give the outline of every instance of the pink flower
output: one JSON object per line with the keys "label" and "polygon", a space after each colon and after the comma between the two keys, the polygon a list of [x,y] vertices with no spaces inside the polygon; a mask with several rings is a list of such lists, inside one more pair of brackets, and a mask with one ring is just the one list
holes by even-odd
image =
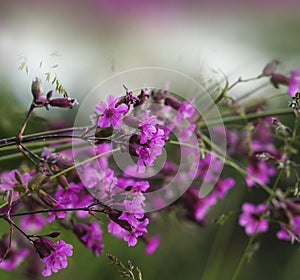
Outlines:
{"label": "pink flower", "polygon": [[[270,166],[265,162],[261,161],[257,161],[254,163],[252,163],[246,168],[247,172],[253,176],[259,181],[264,184],[267,184],[272,176],[275,175],[276,171],[276,170],[274,167]],[[253,177],[247,177],[245,178],[247,186],[250,187],[254,186],[256,184],[255,183],[252,178]]]}
{"label": "pink flower", "polygon": [[122,123],[122,116],[128,111],[128,107],[125,103],[118,105],[120,106],[115,107],[119,99],[118,98],[111,95],[109,95],[106,99],[106,104],[105,102],[101,102],[96,105],[95,108],[100,114],[101,115],[98,120],[98,126],[102,128],[109,127],[111,124],[113,128],[117,129],[121,127]]}
{"label": "pink flower", "polygon": [[24,249],[20,250],[17,248],[17,244],[14,242],[12,242],[10,250],[5,259],[2,258],[7,248],[9,243],[9,239],[8,235],[4,235],[0,240],[0,251],[1,255],[0,260],[0,269],[6,270],[9,271],[13,270],[17,267],[18,267],[20,263],[24,260],[29,253],[29,249]]}
{"label": "pink flower", "polygon": [[67,256],[72,256],[73,252],[73,246],[64,242],[63,240],[60,240],[55,243],[55,242],[46,238],[42,237],[34,240],[34,245],[42,260],[46,264],[42,272],[42,276],[50,276],[54,272],[58,272],[61,268],[66,268],[68,264],[67,261]]}
{"label": "pink flower", "polygon": [[256,206],[250,203],[247,202],[243,204],[242,209],[242,213],[239,217],[239,225],[243,227],[245,227],[245,231],[248,236],[250,236],[256,233],[262,232],[266,232],[268,229],[268,222],[266,218],[262,217],[262,215],[265,211],[266,210],[266,206],[264,204],[260,204]]}
{"label": "pink flower", "polygon": [[85,229],[86,230],[82,231],[86,233],[80,238],[82,242],[86,245],[87,248],[91,248],[92,249],[95,256],[97,256],[102,252],[104,247],[102,243],[102,235],[103,231],[102,230],[97,222],[92,222],[94,223],[87,224]]}
{"label": "pink flower", "polygon": [[279,239],[293,242],[294,240],[299,241],[300,235],[300,216],[295,216],[290,220],[289,224],[284,224],[286,223],[281,224],[281,231],[280,229],[277,233],[277,238]]}
{"label": "pink flower", "polygon": [[152,137],[152,135],[157,131],[156,126],[158,123],[157,117],[155,116],[150,116],[150,110],[146,110],[139,126],[142,132],[140,142],[141,144],[145,144],[148,140],[148,139]]}
{"label": "pink flower", "polygon": [[292,70],[291,73],[288,86],[288,91],[289,95],[293,97],[299,91],[300,87],[300,70]]}
{"label": "pink flower", "polygon": [[129,248],[131,246],[135,246],[137,243],[137,237],[142,236],[143,234],[148,232],[146,228],[149,222],[149,219],[145,218],[147,219],[145,219],[137,225],[135,226],[137,227],[133,228],[131,232],[127,233],[123,238],[128,244]]}
{"label": "pink flower", "polygon": [[146,239],[146,242],[145,253],[149,255],[153,254],[157,249],[160,243],[160,237],[161,236],[157,235]]}
{"label": "pink flower", "polygon": [[44,216],[43,215],[38,213],[38,214],[27,215],[23,217],[21,217],[20,222],[21,228],[24,230],[33,232],[37,232],[41,230],[44,226],[46,224],[46,220]]}

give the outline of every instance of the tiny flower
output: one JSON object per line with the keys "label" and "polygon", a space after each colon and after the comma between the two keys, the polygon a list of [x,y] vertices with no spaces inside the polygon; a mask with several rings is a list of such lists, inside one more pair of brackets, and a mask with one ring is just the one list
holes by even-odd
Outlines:
{"label": "tiny flower", "polygon": [[216,204],[217,200],[215,195],[213,194],[211,194],[201,199],[200,198],[198,202],[194,207],[194,219],[202,224],[206,224],[205,217],[208,211],[212,206]]}
{"label": "tiny flower", "polygon": [[106,104],[105,102],[101,102],[96,105],[95,108],[100,114],[100,116],[98,120],[98,126],[102,128],[109,127],[111,124],[113,128],[117,129],[121,127],[122,123],[122,117],[128,110],[128,106],[124,103],[119,105],[115,107],[119,99],[118,98],[111,95],[109,95],[106,99]]}
{"label": "tiny flower", "polygon": [[33,214],[31,215],[27,215],[23,217],[21,217],[20,222],[21,228],[24,230],[32,232],[37,232],[41,230],[44,226],[46,224],[46,220],[44,216],[40,214]]}
{"label": "tiny flower", "polygon": [[288,92],[290,96],[294,97],[299,90],[300,88],[300,70],[292,70],[291,73],[288,86]]}
{"label": "tiny flower", "polygon": [[146,238],[145,241],[146,242],[145,253],[148,255],[152,255],[157,249],[160,243],[160,236],[158,235],[155,236]]}
{"label": "tiny flower", "polygon": [[9,239],[8,235],[5,235],[1,237],[0,242],[0,269],[1,269],[9,271],[13,270],[20,265],[21,262],[26,258],[29,253],[29,249],[19,249],[16,243],[13,241],[11,245],[10,250],[6,256],[5,259],[2,258],[7,250],[9,245]]}
{"label": "tiny flower", "polygon": [[130,232],[126,234],[123,238],[128,244],[129,247],[134,246],[137,244],[137,237],[142,236],[143,234],[148,232],[146,228],[149,222],[149,221],[147,218],[143,221],[137,224],[135,228]]}
{"label": "tiny flower", "polygon": [[214,193],[218,196],[216,197],[223,199],[226,194],[228,190],[232,188],[235,184],[235,182],[233,178],[226,178],[226,179],[218,181],[215,188]]}
{"label": "tiny flower", "polygon": [[104,247],[102,241],[102,235],[103,231],[102,230],[97,222],[76,224],[73,221],[73,230],[80,240],[85,244],[87,248],[92,249],[95,256],[97,256],[103,251]]}
{"label": "tiny flower", "polygon": [[152,135],[157,131],[156,126],[158,123],[157,117],[152,115],[151,117],[150,115],[151,111],[150,110],[146,110],[142,119],[140,123],[140,128],[142,132],[140,142],[141,144],[145,144],[148,140],[148,139],[152,137]]}
{"label": "tiny flower", "polygon": [[42,260],[46,264],[42,272],[42,276],[50,276],[54,272],[58,272],[61,268],[66,268],[68,264],[67,261],[67,256],[72,256],[73,252],[72,253],[73,246],[66,243],[62,240],[55,242],[47,238],[42,237],[34,240],[34,245]]}
{"label": "tiny flower", "polygon": [[262,204],[260,204],[256,206],[250,203],[245,203],[243,204],[242,209],[242,213],[239,217],[239,224],[240,226],[245,227],[245,231],[248,236],[250,236],[256,233],[262,232],[266,232],[268,229],[268,222],[266,218],[262,216],[263,214],[266,210],[266,205]]}
{"label": "tiny flower", "polygon": [[255,181],[252,178],[253,175],[260,183],[266,184],[270,181],[270,177],[271,177],[276,174],[276,169],[273,167],[268,165],[268,163],[261,161],[259,161],[255,160],[257,161],[251,163],[246,169],[248,173],[252,175],[251,177],[249,176],[248,176],[245,178],[247,186],[250,187],[254,186],[255,185]]}

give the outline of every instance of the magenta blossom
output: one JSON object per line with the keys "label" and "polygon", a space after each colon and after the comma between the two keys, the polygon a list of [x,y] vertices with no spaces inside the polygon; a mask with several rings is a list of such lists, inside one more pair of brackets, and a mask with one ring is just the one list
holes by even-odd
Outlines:
{"label": "magenta blossom", "polygon": [[141,144],[145,144],[148,140],[148,139],[152,137],[152,135],[157,131],[156,126],[158,123],[157,117],[155,116],[151,116],[150,113],[151,112],[150,110],[146,110],[144,115],[141,121],[139,128],[140,128],[142,132],[140,142]]}
{"label": "magenta blossom", "polygon": [[283,223],[282,225],[281,223],[281,231],[280,229],[277,233],[277,238],[283,240],[294,242],[295,241],[299,241],[300,237],[300,216],[296,216],[292,218],[289,224],[289,225]]}
{"label": "magenta blossom", "polygon": [[20,264],[26,257],[29,253],[29,249],[24,249],[20,250],[17,248],[17,244],[13,241],[9,252],[6,256],[5,259],[2,258],[6,251],[8,247],[9,242],[9,238],[8,235],[5,235],[1,237],[0,242],[0,254],[1,252],[0,261],[0,269],[6,270],[9,271],[13,270],[20,265]]}
{"label": "magenta blossom", "polygon": [[[256,164],[251,163],[246,169],[248,173],[252,175],[260,182],[264,184],[265,184],[269,183],[270,177],[271,177],[276,174],[276,169],[273,167],[268,165],[268,163],[261,161],[256,161]],[[255,185],[255,181],[253,181],[252,177],[247,176],[245,179],[248,187],[251,187]]]}
{"label": "magenta blossom", "polygon": [[146,242],[145,253],[149,255],[153,254],[157,249],[160,243],[160,237],[161,236],[157,235],[146,239],[145,242]]}
{"label": "magenta blossom", "polygon": [[293,70],[292,72],[291,70],[291,75],[289,81],[288,87],[288,91],[289,95],[293,97],[299,91],[300,87],[300,70]]}
{"label": "magenta blossom", "polygon": [[72,256],[73,252],[73,246],[66,243],[62,240],[55,242],[46,238],[42,237],[34,240],[34,245],[42,260],[46,264],[42,272],[42,276],[50,276],[54,272],[58,272],[61,268],[66,268],[68,264],[67,261],[67,256]]}
{"label": "magenta blossom", "polygon": [[239,219],[239,224],[240,226],[245,227],[245,231],[248,236],[250,236],[256,233],[262,232],[266,232],[268,229],[268,222],[266,218],[262,216],[266,209],[266,205],[262,204],[260,204],[256,206],[250,203],[247,202],[243,204],[242,209],[242,214],[240,214]]}
{"label": "magenta blossom", "polygon": [[44,226],[46,223],[46,218],[41,214],[37,213],[37,214],[28,215],[21,217],[20,222],[21,227],[25,230],[27,231],[34,232],[40,231]]}
{"label": "magenta blossom", "polygon": [[91,248],[92,249],[95,256],[97,256],[103,251],[104,247],[102,243],[102,235],[103,231],[102,230],[97,222],[93,222],[93,223],[88,224],[88,227],[86,233],[81,237],[81,241],[85,244],[87,248]]}
{"label": "magenta blossom", "polygon": [[128,111],[128,107],[125,103],[118,105],[120,106],[115,107],[117,103],[119,100],[118,98],[111,95],[109,95],[106,99],[106,104],[105,102],[101,102],[96,105],[95,108],[100,114],[100,116],[98,120],[98,126],[102,128],[109,127],[111,124],[113,128],[117,129],[121,127],[122,123],[122,116]]}

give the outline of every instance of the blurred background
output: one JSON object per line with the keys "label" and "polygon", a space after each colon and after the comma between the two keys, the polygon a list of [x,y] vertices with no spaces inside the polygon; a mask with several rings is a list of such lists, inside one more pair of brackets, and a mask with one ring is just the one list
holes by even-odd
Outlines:
{"label": "blurred background", "polygon": [[[214,72],[222,70],[232,82],[240,76],[249,77],[258,75],[266,63],[275,58],[281,60],[280,71],[287,74],[291,68],[300,68],[300,2],[296,0],[211,1],[107,0],[65,1],[44,1],[25,0],[16,2],[0,1],[0,128],[1,138],[14,135],[31,100],[30,87],[32,79],[36,76],[44,78],[47,72],[57,76],[72,97],[77,98],[80,103],[96,85],[115,74],[134,68],[151,66],[170,68],[184,73],[203,83],[212,79]],[[161,233],[161,246],[153,256],[144,256],[142,243],[131,249],[122,241],[104,234],[105,253],[111,253],[125,261],[129,259],[143,270],[144,279],[230,279],[247,244],[247,238],[242,229],[236,226],[237,216],[233,216],[222,226],[214,225],[204,229],[181,221],[171,214],[165,214],[150,226],[150,234]],[[298,248],[287,243],[275,240],[275,232],[271,230],[263,239],[258,250],[250,262],[246,264],[241,274],[241,279],[300,279],[299,265],[300,255]],[[69,267],[48,279],[119,279],[117,269],[110,265],[104,254],[96,258],[69,234],[64,232],[64,238],[74,245],[74,257],[70,258]],[[239,208],[246,194],[253,201],[263,199],[263,195],[253,191],[249,194],[238,175],[233,174],[237,180],[237,184],[224,201],[213,210],[212,218],[225,211]],[[72,124],[77,109],[71,111],[57,110],[57,114],[43,111],[36,114],[27,132],[39,131],[50,119],[52,123],[63,118],[66,123]],[[27,279],[18,271],[11,273],[0,271],[0,279]],[[1,171],[10,168],[17,163],[13,161],[1,166]],[[239,95],[250,83],[235,90],[233,94]],[[0,228],[1,234],[7,231],[6,225],[1,220]],[[256,93],[263,95],[271,89],[266,88]],[[45,92],[53,87],[44,83]],[[24,70],[17,70],[25,60]]]}

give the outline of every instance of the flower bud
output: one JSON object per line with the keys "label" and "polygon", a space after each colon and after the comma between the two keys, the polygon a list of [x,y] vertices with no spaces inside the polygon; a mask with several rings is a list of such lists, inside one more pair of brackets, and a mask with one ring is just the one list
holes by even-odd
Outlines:
{"label": "flower bud", "polygon": [[41,81],[38,77],[34,77],[36,78],[32,81],[31,90],[32,94],[35,100],[40,98],[43,94],[43,90]]}
{"label": "flower bud", "polygon": [[49,101],[50,106],[64,108],[72,108],[76,103],[77,105],[77,103],[76,99],[64,98],[55,98]]}
{"label": "flower bud", "polygon": [[134,128],[138,128],[140,124],[140,120],[137,117],[133,116],[126,116],[123,118],[123,122],[128,126]]}
{"label": "flower bud", "polygon": [[175,98],[171,97],[167,97],[165,100],[165,105],[169,106],[176,110],[178,110],[180,108],[181,104],[181,102]]}
{"label": "flower bud", "polygon": [[275,59],[276,60],[273,60],[267,64],[264,68],[262,72],[262,76],[270,76],[274,73],[275,73],[276,70],[279,63],[279,61]]}
{"label": "flower bud", "polygon": [[47,205],[53,208],[56,208],[58,204],[58,201],[57,201],[52,197],[48,194],[42,190],[38,190],[38,192],[37,193],[39,198]]}
{"label": "flower bud", "polygon": [[288,85],[289,83],[289,78],[286,76],[282,74],[278,73],[273,73],[271,74],[271,78],[270,80],[274,87],[278,89],[279,87],[279,85]]}
{"label": "flower bud", "polygon": [[55,242],[49,239],[44,237],[40,237],[33,241],[33,244],[39,255],[42,259],[50,255],[51,253],[51,252],[55,250]]}

